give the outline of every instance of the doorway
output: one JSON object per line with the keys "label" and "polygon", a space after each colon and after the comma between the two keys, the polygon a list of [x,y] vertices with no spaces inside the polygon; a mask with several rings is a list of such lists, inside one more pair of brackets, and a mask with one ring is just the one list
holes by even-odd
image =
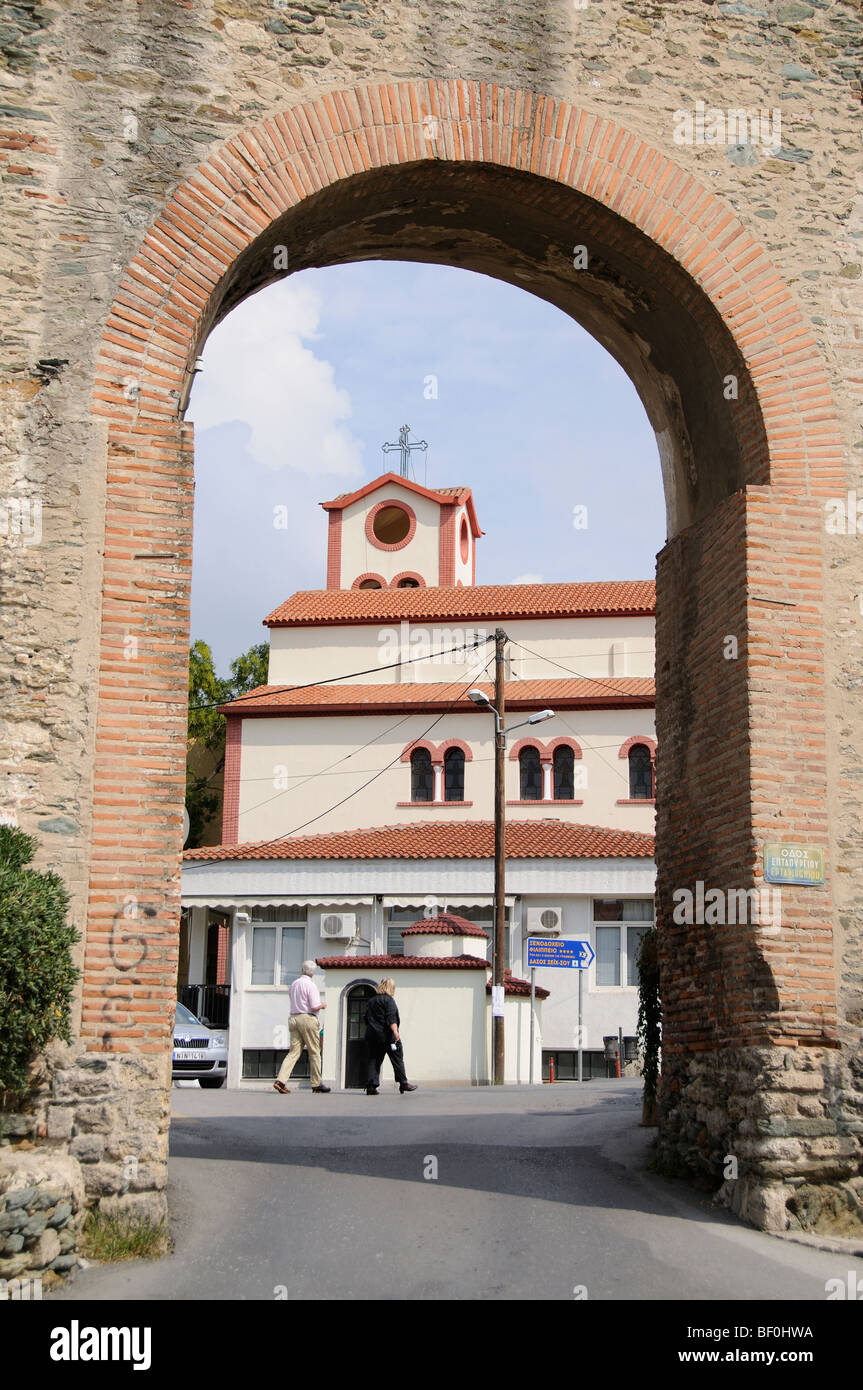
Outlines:
{"label": "doorway", "polygon": [[350,989],[347,998],[345,1067],[345,1089],[364,1089],[367,1081],[368,1054],[365,1042],[365,1014],[368,1003],[375,993],[374,987],[368,984],[358,984]]}

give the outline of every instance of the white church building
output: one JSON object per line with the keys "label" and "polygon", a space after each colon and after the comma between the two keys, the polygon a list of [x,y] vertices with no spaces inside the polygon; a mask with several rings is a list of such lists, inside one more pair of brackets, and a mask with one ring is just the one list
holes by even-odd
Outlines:
{"label": "white church building", "polygon": [[[577,971],[540,968],[532,1017],[526,948],[530,936],[588,940],[596,955],[583,980],[582,1042],[586,1075],[605,1075],[603,1037],[637,1032],[637,950],[654,916],[654,588],[653,581],[476,585],[476,549],[481,533],[469,487],[430,488],[388,472],[359,489],[322,504],[328,514],[326,589],[295,593],[265,619],[270,635],[268,683],[223,708],[227,726],[222,844],[184,853],[181,980],[207,987],[215,964],[214,933],[222,935],[225,1015],[229,1036],[228,1086],[270,1086],[287,1046],[288,988],[306,957],[316,959],[324,999],[323,1076],[333,1089],[365,1085],[361,1022],[366,1000],[384,975],[395,979],[408,1075],[420,1084],[487,1084],[491,1078],[490,958],[494,907],[494,718],[467,693],[479,689],[493,700],[494,632],[504,629],[506,760],[506,1079],[514,1083],[575,1076],[578,1039]],[[554,715],[529,725],[529,715],[550,710]]]}

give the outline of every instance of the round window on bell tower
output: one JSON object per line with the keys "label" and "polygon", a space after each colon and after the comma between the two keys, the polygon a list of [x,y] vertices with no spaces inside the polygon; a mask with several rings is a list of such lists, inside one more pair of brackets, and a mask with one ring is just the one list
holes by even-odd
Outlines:
{"label": "round window on bell tower", "polygon": [[410,528],[410,519],[408,513],[402,508],[396,505],[387,505],[378,510],[373,519],[373,529],[376,539],[381,543],[387,545],[397,545],[404,541],[408,535]]}

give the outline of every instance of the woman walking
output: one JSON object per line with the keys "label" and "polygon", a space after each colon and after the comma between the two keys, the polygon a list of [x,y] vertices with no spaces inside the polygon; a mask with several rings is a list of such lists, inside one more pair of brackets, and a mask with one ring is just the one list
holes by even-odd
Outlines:
{"label": "woman walking", "polygon": [[366,1091],[367,1095],[377,1095],[380,1081],[380,1070],[384,1056],[389,1056],[401,1094],[418,1089],[416,1085],[408,1082],[404,1065],[403,1050],[399,1032],[400,1016],[394,999],[395,983],[391,978],[384,978],[378,986],[376,995],[369,1002],[365,1015],[366,1028],[365,1039],[369,1058]]}

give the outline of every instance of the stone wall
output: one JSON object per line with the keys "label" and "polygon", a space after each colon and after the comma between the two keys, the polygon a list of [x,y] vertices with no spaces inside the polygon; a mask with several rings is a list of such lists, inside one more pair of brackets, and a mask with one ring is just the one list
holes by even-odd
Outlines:
{"label": "stone wall", "polygon": [[[632,372],[659,433],[674,537],[659,574],[683,576],[684,593],[668,582],[660,618],[660,818],[660,911],[666,925],[671,891],[699,875],[720,884],[754,881],[764,833],[824,844],[829,886],[788,895],[793,917],[776,943],[744,935],[726,976],[733,938],[687,940],[692,979],[669,948],[664,967],[672,1019],[663,1143],[719,1180],[719,1159],[769,1115],[789,1042],[817,1069],[837,1151],[814,1145],[822,1180],[859,1157],[859,1052],[863,1007],[860,714],[863,565],[857,527],[829,535],[819,523],[824,501],[860,487],[860,346],[863,305],[860,180],[863,17],[847,0],[645,3],[432,3],[121,0],[113,6],[20,2],[0,14],[0,156],[3,179],[2,376],[0,380],[0,499],[12,500],[22,534],[1,536],[0,811],[38,838],[41,864],[64,875],[88,957],[75,1034],[37,1110],[47,1141],[79,1151],[89,1199],[163,1211],[170,1029],[176,957],[191,506],[191,429],[179,427],[193,357],[213,320],[258,283],[260,239],[294,196],[297,264],[324,264],[354,243],[338,182],[357,173],[345,206],[384,164],[396,172],[374,188],[362,234],[380,256],[409,244],[378,226],[413,178],[422,209],[426,163],[458,164],[467,200],[483,197],[483,161],[537,176],[536,210],[579,240],[588,212],[546,194],[552,156],[599,210],[630,194],[602,223],[610,251],[598,283],[572,307]],[[696,389],[661,336],[639,266],[647,236],[687,269],[694,311],[714,314],[716,371],[725,339],[751,416],[737,419],[734,446],[751,469],[735,486],[694,441],[711,434]],[[676,142],[673,132],[697,105],[782,112],[780,147]],[[560,266],[492,235],[505,204],[489,202],[476,233],[491,257],[486,269],[553,297]],[[231,220],[201,237],[194,183],[204,162],[236,196]],[[274,185],[242,193],[261,174],[261,147],[248,133],[268,124],[293,159],[283,203]],[[738,572],[728,599],[711,592],[701,544],[705,535]],[[685,1029],[687,991],[712,1001],[718,979],[734,981],[697,1034]],[[770,382],[773,359],[746,324],[765,321],[777,359],[795,345],[789,386]],[[758,491],[733,535],[713,510],[753,483]],[[670,827],[699,808],[715,836],[678,842]],[[707,644],[729,631],[740,638],[742,663],[734,673]],[[701,236],[684,219],[704,188],[718,205]],[[759,1192],[778,1177],[763,1146],[747,1156]],[[710,263],[718,252],[750,278],[742,291]],[[710,695],[709,664],[735,688],[730,704]],[[721,230],[726,214],[749,240],[728,251]],[[702,499],[696,531],[680,530],[697,495]],[[772,414],[771,459],[762,458],[763,420]],[[581,114],[557,132],[561,103]],[[785,490],[773,519],[768,484]],[[93,386],[113,349],[108,385]],[[441,237],[425,255],[447,259]]]}

